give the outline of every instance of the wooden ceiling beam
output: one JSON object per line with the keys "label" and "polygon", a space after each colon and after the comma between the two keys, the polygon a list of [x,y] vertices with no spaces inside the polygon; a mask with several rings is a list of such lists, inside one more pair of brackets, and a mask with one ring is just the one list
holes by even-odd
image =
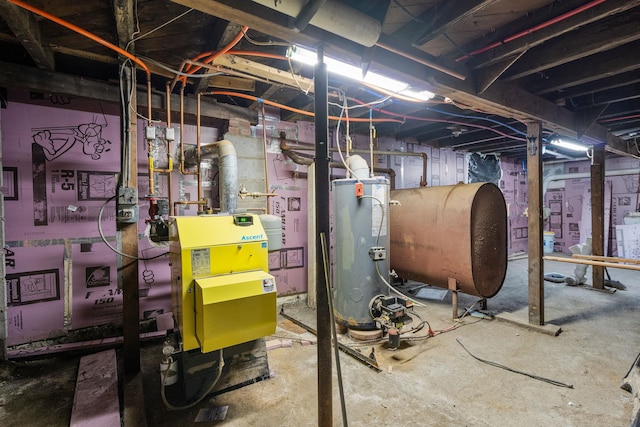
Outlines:
{"label": "wooden ceiling beam", "polygon": [[6,1],[0,1],[0,14],[18,40],[26,50],[38,68],[46,70],[55,70],[55,64],[54,55],[51,50],[47,48],[43,42],[43,37],[38,23],[33,14],[17,6]]}
{"label": "wooden ceiling beam", "polygon": [[640,69],[640,42],[633,43],[624,45],[606,52],[596,54],[586,58],[545,71],[543,78],[538,77],[527,82],[521,81],[516,83],[522,86],[526,86],[528,90],[539,95],[543,95],[556,91],[568,89],[583,84],[587,84],[591,87],[593,82],[608,77]]}
{"label": "wooden ceiling beam", "polygon": [[482,93],[502,75],[517,61],[527,52],[524,51],[499,63],[494,64],[489,67],[478,70],[475,73],[476,88],[479,93]]}
{"label": "wooden ceiling beam", "polygon": [[[233,41],[233,40],[238,34],[242,30],[242,26],[231,22],[227,22],[224,26],[222,33],[215,47],[215,50],[219,50],[223,48]],[[196,86],[196,93],[206,92],[213,80],[214,76],[197,79],[199,80]]]}
{"label": "wooden ceiling beam", "polygon": [[334,46],[342,39],[319,30],[312,26],[307,27],[304,31],[297,32],[289,27],[289,17],[273,10],[260,5],[252,1],[216,0],[170,0],[174,2],[231,22],[236,22],[263,33],[294,43],[298,43],[308,46],[315,46],[325,36],[324,42]]}
{"label": "wooden ceiling beam", "polygon": [[284,70],[259,63],[234,55],[224,54],[215,59],[210,68],[215,70],[217,66],[226,68],[261,78],[263,80],[286,85],[295,88],[301,87],[312,94],[314,89],[313,80],[302,76],[292,74],[289,70]]}
{"label": "wooden ceiling beam", "polygon": [[[503,44],[491,50],[474,57],[471,63],[474,68],[483,68],[502,61],[512,56],[540,45],[555,38],[570,32],[578,28],[602,19],[608,16],[626,11],[636,6],[635,2],[616,2],[608,1],[552,25]],[[523,21],[518,21],[520,29],[501,33],[500,39],[504,40],[513,35],[533,26],[531,22],[542,23],[563,14],[563,10],[558,10],[558,6],[554,2],[555,8],[547,8],[542,11],[537,11],[533,17],[529,15]],[[574,9],[582,5],[583,1],[575,1],[571,3],[566,1],[559,7],[567,6]],[[536,22],[531,20],[537,16]],[[472,47],[465,47],[466,50]]]}
{"label": "wooden ceiling beam", "polygon": [[576,108],[586,108],[597,105],[618,103],[630,100],[634,100],[640,98],[640,82],[625,86],[602,91],[573,98]]}
{"label": "wooden ceiling beam", "polygon": [[611,77],[600,79],[596,81],[560,90],[553,94],[553,96],[547,98],[559,104],[566,105],[566,100],[571,100],[571,98],[606,90],[621,87],[640,82],[640,69],[616,75]]}
{"label": "wooden ceiling beam", "polygon": [[133,2],[129,0],[115,0],[113,3],[113,7],[118,43],[119,47],[124,49],[131,53],[135,53],[135,46],[133,42],[133,35],[136,31],[134,7]]}
{"label": "wooden ceiling beam", "polygon": [[[561,131],[569,136],[577,135],[575,114],[513,85],[499,80],[493,84],[483,94],[477,94],[472,79],[461,80],[394,53],[381,49],[376,49],[374,60],[381,72],[404,79],[410,83],[427,80],[438,94],[503,117],[511,117],[526,121],[540,120],[549,128]],[[170,0],[172,1],[230,21],[241,23],[257,30],[288,41],[301,43],[312,46],[322,41],[328,46],[357,58],[361,57],[362,47],[346,40],[323,31],[307,32],[314,29],[311,25],[303,32],[296,33],[287,27],[287,19],[281,14],[277,14],[267,8],[260,8],[253,2],[234,2],[230,0]],[[621,139],[607,133],[607,129],[597,124],[592,126],[585,138],[598,143],[606,142],[612,151],[629,153],[626,145]]]}
{"label": "wooden ceiling beam", "polygon": [[460,22],[486,7],[497,0],[459,0],[455,1],[442,2],[422,13],[418,18],[420,20],[413,20],[395,31],[392,36],[415,46],[420,46],[445,33]]}
{"label": "wooden ceiling beam", "polygon": [[640,39],[640,21],[633,19],[625,23],[611,20],[603,20],[595,24],[586,26],[557,38],[533,49],[529,49],[520,61],[512,66],[504,77],[504,81],[511,81],[596,54]]}
{"label": "wooden ceiling beam", "polygon": [[606,109],[609,104],[605,104],[603,105],[598,105],[587,109],[579,110],[577,117],[578,117],[577,126],[578,130],[577,135],[579,139],[583,134],[587,132],[589,128],[595,124],[598,119]]}
{"label": "wooden ceiling beam", "polygon": [[610,104],[606,110],[602,114],[600,119],[606,124],[606,119],[630,115],[635,115],[640,109],[640,98],[636,98],[622,103]]}
{"label": "wooden ceiling beam", "polygon": [[409,130],[404,127],[408,125],[401,125],[396,132],[396,136],[398,139],[415,138],[424,141],[435,141],[453,136],[451,130],[442,127],[443,123],[438,123],[438,127],[434,126],[436,124],[420,121],[411,121],[409,125],[408,124]]}
{"label": "wooden ceiling beam", "polygon": [[[120,103],[120,99],[118,86],[102,82],[55,72],[40,70],[35,68],[8,63],[0,62],[0,86],[21,88],[49,93],[69,95],[118,104]],[[257,113],[246,108],[215,102],[209,102],[203,99],[202,106],[202,116],[218,119],[228,120],[234,117],[245,119],[253,123],[257,123]],[[165,92],[152,94],[152,108],[156,111],[164,112],[166,107],[165,102]],[[196,98],[185,97],[185,112],[189,115],[196,115]],[[146,108],[147,102],[146,92],[139,91],[137,97],[139,99],[138,108]],[[179,96],[175,93],[171,98],[171,104],[175,109],[179,104]]]}

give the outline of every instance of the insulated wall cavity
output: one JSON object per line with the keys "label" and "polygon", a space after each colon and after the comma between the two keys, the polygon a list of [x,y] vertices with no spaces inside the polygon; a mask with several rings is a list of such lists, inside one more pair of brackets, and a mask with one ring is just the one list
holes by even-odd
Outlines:
{"label": "insulated wall cavity", "polygon": [[[389,181],[381,176],[362,180],[350,179],[340,179],[332,182],[333,205],[333,246],[334,262],[333,266],[334,308],[336,322],[354,329],[374,329],[375,324],[369,313],[369,303],[375,296],[388,293],[388,289],[382,278],[387,281],[389,276],[389,258],[373,261],[370,255],[371,248],[384,248],[387,252],[389,247],[388,218]],[[365,194],[361,197],[356,197],[356,185],[359,181],[363,186]]]}

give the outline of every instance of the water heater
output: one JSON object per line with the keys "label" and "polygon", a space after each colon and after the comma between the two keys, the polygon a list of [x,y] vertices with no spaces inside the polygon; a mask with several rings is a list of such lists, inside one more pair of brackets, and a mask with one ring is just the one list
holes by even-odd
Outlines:
{"label": "water heater", "polygon": [[334,306],[335,319],[337,323],[353,329],[375,329],[377,324],[371,314],[371,304],[379,295],[388,295],[389,291],[385,283],[389,278],[389,231],[388,227],[389,181],[383,177],[354,179],[341,179],[332,181],[333,227],[333,246],[334,262],[333,266]]}

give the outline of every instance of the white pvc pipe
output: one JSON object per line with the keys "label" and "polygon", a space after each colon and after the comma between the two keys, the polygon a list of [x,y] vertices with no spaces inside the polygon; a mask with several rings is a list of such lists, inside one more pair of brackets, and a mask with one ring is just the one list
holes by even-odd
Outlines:
{"label": "white pvc pipe", "polygon": [[[550,183],[554,181],[573,179],[590,178],[591,175],[588,171],[583,173],[572,173],[555,175],[551,175],[544,178],[543,183],[542,196],[544,197],[548,188]],[[615,176],[632,175],[640,173],[640,168],[633,168],[629,169],[609,170],[605,170],[605,176]]]}
{"label": "white pvc pipe", "polygon": [[369,167],[366,161],[359,155],[352,155],[347,157],[346,161],[348,168],[348,174],[350,173],[352,174],[351,178],[364,179],[369,178]]}

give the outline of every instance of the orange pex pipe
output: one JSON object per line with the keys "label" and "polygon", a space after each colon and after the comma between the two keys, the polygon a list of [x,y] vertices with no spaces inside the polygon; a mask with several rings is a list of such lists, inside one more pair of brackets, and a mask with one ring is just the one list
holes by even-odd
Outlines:
{"label": "orange pex pipe", "polygon": [[[231,49],[241,40],[244,35],[244,33],[248,30],[248,26],[243,26],[239,33],[236,36],[230,43],[220,50],[212,54],[203,61],[202,62],[208,63],[213,61],[219,56],[226,53]],[[188,66],[185,70],[185,72],[192,74],[196,72],[202,68],[200,67]],[[206,53],[197,55],[198,59],[202,58],[202,55],[206,55]],[[186,83],[186,77],[182,76],[182,80]]]}
{"label": "orange pex pipe", "polygon": [[7,1],[52,21],[84,36],[130,59],[144,69],[148,77],[149,77],[151,73],[150,70],[144,62],[125,50],[87,31],[77,26],[37,8],[19,0],[7,0]]}
{"label": "orange pex pipe", "polygon": [[[214,91],[204,94],[217,95],[223,95],[237,97],[251,100],[261,102],[265,104],[303,115],[314,117],[316,115],[312,112],[302,110],[260,98],[250,95],[228,91]],[[370,122],[379,123],[383,122],[404,123],[404,121],[396,119],[391,119],[377,118],[371,120],[367,118],[352,118],[348,121],[355,122],[364,122],[368,123]],[[345,121],[346,117],[329,116],[329,120],[340,120]]]}

